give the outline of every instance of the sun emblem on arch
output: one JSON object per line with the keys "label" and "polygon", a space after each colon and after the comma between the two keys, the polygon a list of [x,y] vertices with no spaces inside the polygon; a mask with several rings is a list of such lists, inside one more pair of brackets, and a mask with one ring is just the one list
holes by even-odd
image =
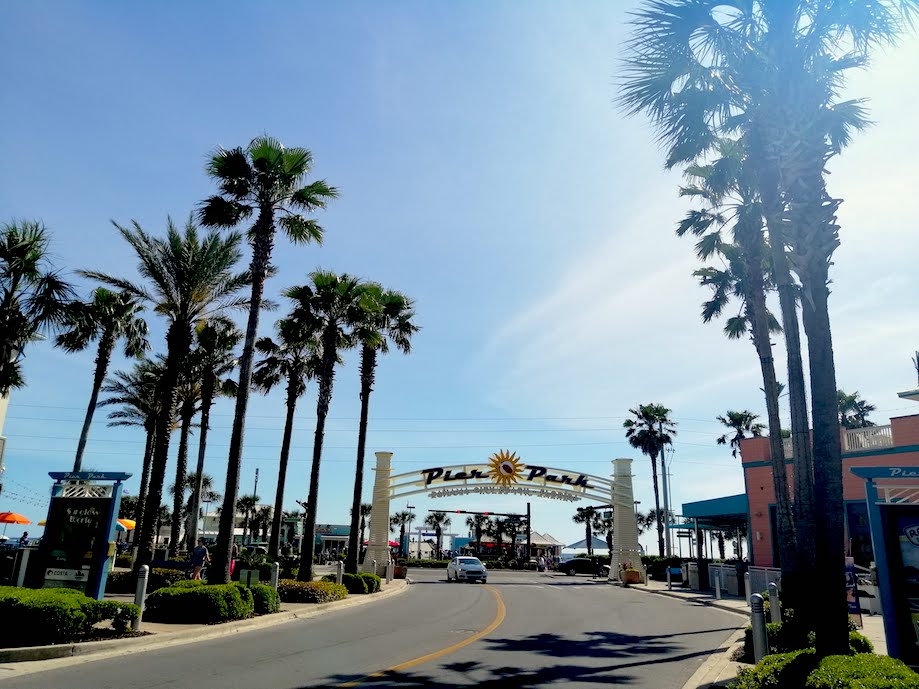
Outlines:
{"label": "sun emblem on arch", "polygon": [[515,453],[509,452],[504,449],[492,455],[489,459],[489,476],[499,485],[507,486],[517,482],[520,477],[525,466]]}

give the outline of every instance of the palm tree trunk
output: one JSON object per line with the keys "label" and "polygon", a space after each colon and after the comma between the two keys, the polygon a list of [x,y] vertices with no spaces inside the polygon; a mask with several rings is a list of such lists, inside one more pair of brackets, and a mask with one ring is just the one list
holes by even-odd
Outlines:
{"label": "palm tree trunk", "polygon": [[287,411],[279,464],[279,470],[268,551],[270,557],[276,560],[279,555],[279,545],[283,513],[282,512],[292,435],[292,431],[297,400],[296,388],[293,380],[288,381],[286,405]]}
{"label": "palm tree trunk", "polygon": [[173,512],[171,522],[169,550],[170,557],[174,557],[178,554],[179,548],[181,527],[183,522],[182,515],[186,500],[184,494],[187,484],[187,470],[188,444],[191,424],[194,412],[194,404],[183,403],[180,433],[180,440],[177,454],[175,488],[173,499]]}
{"label": "palm tree trunk", "polygon": [[592,541],[592,535],[590,523],[589,521],[585,521],[585,540],[587,548],[588,556],[590,556],[593,554]]}
{"label": "palm tree trunk", "polygon": [[331,398],[334,379],[334,368],[337,356],[336,343],[336,329],[330,328],[323,335],[322,371],[319,376],[319,392],[317,400],[317,415],[310,480],[306,511],[306,522],[304,538],[309,540],[309,546],[301,551],[301,562],[297,578],[301,581],[313,581],[313,565],[314,535],[317,519],[319,476],[325,425]]}
{"label": "palm tree trunk", "polygon": [[92,390],[76,452],[73,472],[81,471],[83,456],[100,389],[106,374],[115,342],[115,337],[109,328],[101,337],[97,353],[95,370]]}
{"label": "palm tree trunk", "polygon": [[655,501],[655,519],[658,536],[659,556],[664,558],[665,552],[664,543],[662,514],[660,508],[659,485],[658,479],[657,456],[656,452],[651,454],[653,489]]}
{"label": "palm tree trunk", "polygon": [[204,471],[207,438],[209,427],[209,418],[215,391],[215,383],[214,376],[207,372],[202,380],[201,403],[201,415],[198,454],[196,466],[196,479],[191,498],[189,513],[189,523],[187,548],[191,550],[196,546],[198,538],[198,520],[203,489]]}
{"label": "palm tree trunk", "polygon": [[[135,510],[135,536],[138,536],[145,516],[146,501],[149,490],[150,477],[155,438],[155,419],[145,423],[146,437],[144,458],[143,459],[141,479],[137,504]],[[140,537],[135,537],[135,548]]]}
{"label": "palm tree trunk", "polygon": [[[157,418],[149,491],[144,509],[146,514],[158,514],[161,503],[176,401],[178,383],[181,370],[191,342],[191,335],[178,324],[172,324],[167,334],[168,353],[162,376],[158,385],[159,401],[159,410]],[[148,565],[152,559],[157,532],[155,520],[145,519],[142,525],[138,554],[134,564],[135,570],[144,565]]]}
{"label": "palm tree trunk", "polygon": [[837,414],[837,391],[832,341],[828,311],[828,262],[817,260],[815,269],[809,274],[802,271],[804,294],[802,313],[808,344],[814,436],[814,475],[816,490],[816,512],[821,515],[816,532],[816,571],[822,575],[822,584],[814,590],[816,613],[814,617],[818,656],[845,654],[848,648],[847,615],[845,606],[840,603],[845,597],[844,559],[845,549],[841,448],[840,432]]}
{"label": "palm tree trunk", "polygon": [[250,267],[252,290],[244,346],[239,362],[239,381],[229,451],[223,507],[221,514],[218,538],[212,553],[212,560],[208,577],[210,583],[227,583],[230,579],[230,567],[239,484],[245,420],[251,383],[255,344],[257,336],[260,309],[273,246],[274,233],[273,208],[262,207],[254,228],[253,255]]}
{"label": "palm tree trunk", "polygon": [[[345,570],[350,573],[357,573],[358,559],[357,526],[361,503],[365,452],[369,407],[369,400],[374,380],[376,360],[376,351],[368,346],[362,347],[360,368],[361,388],[360,394],[361,404],[357,453],[355,469],[355,479],[352,500],[351,525],[349,535],[348,554],[345,563]],[[363,545],[363,536],[359,545]]]}

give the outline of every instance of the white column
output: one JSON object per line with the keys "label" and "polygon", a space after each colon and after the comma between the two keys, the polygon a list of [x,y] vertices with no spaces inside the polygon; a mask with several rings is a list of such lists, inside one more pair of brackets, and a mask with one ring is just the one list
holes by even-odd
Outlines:
{"label": "white column", "polygon": [[365,572],[380,573],[379,571],[373,572],[373,561],[377,560],[378,570],[383,571],[390,558],[389,542],[390,514],[390,492],[391,460],[394,453],[388,452],[376,452],[375,478],[373,491],[370,533],[368,547],[361,570]]}
{"label": "white column", "polygon": [[612,503],[614,507],[614,548],[611,556],[610,579],[619,580],[620,566],[629,564],[640,571],[644,581],[645,571],[640,558],[637,523],[634,508],[631,467],[632,458],[618,458],[613,460],[614,472],[612,495]]}

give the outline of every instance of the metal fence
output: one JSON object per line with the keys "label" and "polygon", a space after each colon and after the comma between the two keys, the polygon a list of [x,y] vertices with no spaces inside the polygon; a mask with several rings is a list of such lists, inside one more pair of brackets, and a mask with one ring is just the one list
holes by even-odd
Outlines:
{"label": "metal fence", "polygon": [[750,593],[761,593],[768,590],[769,583],[775,582],[781,591],[781,570],[773,568],[755,567],[750,566],[748,570],[750,575]]}

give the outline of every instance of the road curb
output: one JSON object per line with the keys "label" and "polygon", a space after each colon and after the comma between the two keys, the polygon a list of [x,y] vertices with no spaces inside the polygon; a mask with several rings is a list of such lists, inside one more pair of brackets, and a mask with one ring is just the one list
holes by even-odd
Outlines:
{"label": "road curb", "polygon": [[744,629],[739,629],[733,634],[704,662],[683,686],[682,689],[707,689],[722,685],[721,682],[734,679],[738,672],[730,667],[735,663],[731,659],[733,654],[732,649],[742,643],[744,635]]}
{"label": "road curb", "polygon": [[272,614],[214,625],[207,625],[177,632],[153,633],[142,637],[7,649],[0,649],[0,663],[16,663],[82,657],[109,652],[109,656],[122,655],[163,647],[204,641],[239,633],[244,633],[299,619],[308,619],[331,611],[342,610],[379,601],[401,593],[408,589],[407,583],[399,584],[397,579],[378,593],[349,596],[343,600],[310,605],[301,609],[285,610]]}

